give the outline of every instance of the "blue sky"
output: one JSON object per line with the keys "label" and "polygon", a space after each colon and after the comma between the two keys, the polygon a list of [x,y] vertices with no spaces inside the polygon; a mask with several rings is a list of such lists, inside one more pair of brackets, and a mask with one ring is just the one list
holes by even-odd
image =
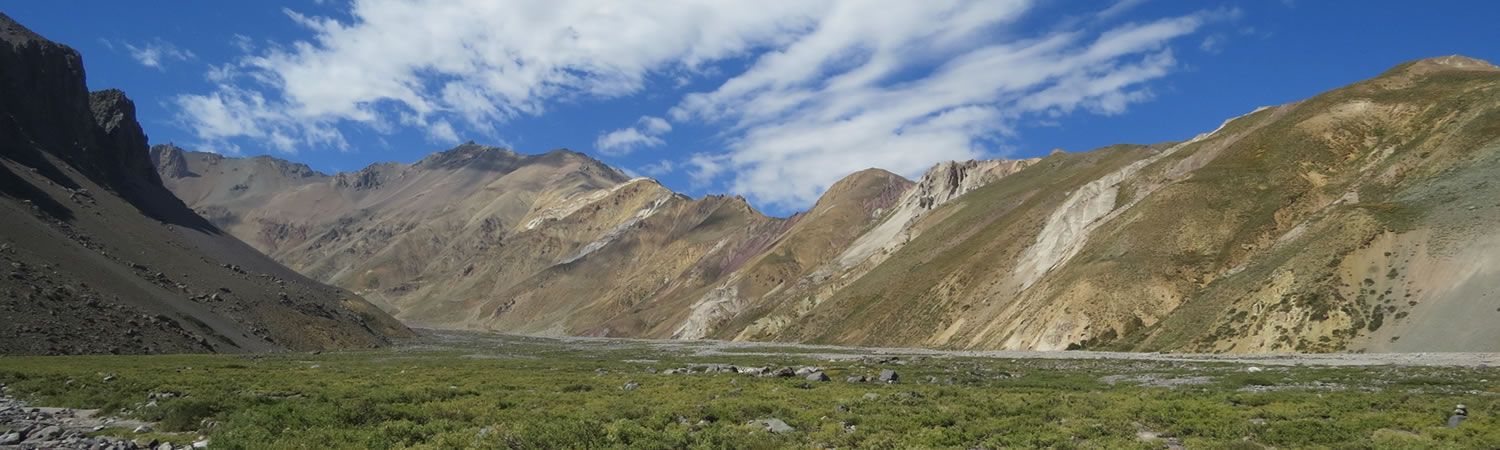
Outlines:
{"label": "blue sky", "polygon": [[1153,0],[1046,2],[1019,0],[928,2],[865,0],[650,1],[308,0],[237,2],[4,1],[0,9],[41,34],[82,51],[92,89],[123,88],[138,104],[140,120],[153,142],[239,155],[272,154],[330,172],[355,170],[376,161],[410,161],[468,140],[534,153],[560,147],[578,150],[691,195],[740,193],[765,212],[783,215],[807,208],[832,181],[863,167],[881,167],[913,178],[935,162],[949,159],[1038,157],[1055,148],[1079,151],[1117,143],[1148,143],[1185,139],[1259,106],[1293,101],[1368,77],[1406,60],[1451,54],[1500,61],[1500,2],[1169,1]]}

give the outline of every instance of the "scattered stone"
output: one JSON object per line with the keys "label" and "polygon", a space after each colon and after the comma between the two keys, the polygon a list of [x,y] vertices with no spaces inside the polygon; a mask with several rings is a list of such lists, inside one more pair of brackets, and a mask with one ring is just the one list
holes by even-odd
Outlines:
{"label": "scattered stone", "polygon": [[894,370],[888,369],[883,369],[879,375],[878,380],[884,383],[893,384],[899,382],[899,376]]}
{"label": "scattered stone", "polygon": [[780,419],[776,418],[768,418],[759,420],[751,421],[749,425],[754,425],[765,428],[767,431],[779,434],[793,432],[795,429]]}
{"label": "scattered stone", "polygon": [[208,439],[202,439],[192,443],[192,448],[197,449],[203,449],[208,447],[210,442]]}
{"label": "scattered stone", "polygon": [[1253,373],[1257,373],[1265,370],[1260,367],[1255,366],[1251,366],[1246,368],[1246,372]]}
{"label": "scattered stone", "polygon": [[868,378],[864,375],[852,375],[846,378],[846,382],[851,383],[863,383],[868,381]]}
{"label": "scattered stone", "polygon": [[133,433],[141,434],[142,433],[149,433],[153,431],[153,428],[147,425],[142,425],[137,427],[133,431]]}
{"label": "scattered stone", "polygon": [[1447,428],[1456,428],[1467,419],[1468,414],[1466,406],[1460,403],[1455,409],[1448,419],[1447,424]]}
{"label": "scattered stone", "polygon": [[62,429],[56,425],[49,425],[37,431],[29,433],[26,437],[27,442],[40,442],[53,440],[62,434]]}
{"label": "scattered stone", "polygon": [[632,391],[638,388],[639,384],[634,381],[629,381],[622,386],[623,391]]}
{"label": "scattered stone", "polygon": [[878,394],[872,393],[866,393],[862,398],[867,401],[871,401],[878,400],[880,396]]}

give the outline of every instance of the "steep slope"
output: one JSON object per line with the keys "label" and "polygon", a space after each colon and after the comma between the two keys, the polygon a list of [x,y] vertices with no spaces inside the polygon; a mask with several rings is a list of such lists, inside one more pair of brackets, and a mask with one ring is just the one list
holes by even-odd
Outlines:
{"label": "steep slope", "polygon": [[0,13],[0,215],[0,258],[8,272],[0,282],[0,353],[52,354],[69,353],[138,353],[310,349],[377,345],[410,332],[385,314],[349,292],[316,283],[276,263],[198,217],[161,184],[148,156],[147,139],[135,118],[135,105],[118,90],[87,92],[80,56],[68,47],[48,41]]}
{"label": "steep slope", "polygon": [[1447,57],[1404,64],[1379,77],[1293,104],[1259,110],[1185,143],[1153,148],[1119,147],[1077,155],[1058,155],[959,199],[950,208],[962,208],[896,254],[775,339],[974,348],[1177,350],[1242,352],[1362,350],[1500,350],[1500,335],[1488,324],[1500,316],[1500,285],[1494,258],[1500,220],[1493,179],[1500,156],[1500,69],[1467,58]]}
{"label": "steep slope", "polygon": [[[1500,190],[1500,69],[1472,58],[1446,57],[1406,63],[1372,79],[1288,105],[1259,109],[1182,143],[1116,146],[1018,161],[970,161],[939,164],[915,182],[873,169],[839,181],[810,211],[785,219],[765,217],[736,197],[689,199],[646,179],[627,180],[609,167],[568,152],[529,156],[468,145],[428,159],[497,161],[455,177],[453,164],[378,165],[354,174],[321,175],[287,162],[264,158],[243,160],[172,150],[158,152],[158,171],[191,206],[303,272],[382,300],[400,317],[423,324],[529,333],[766,340],[960,348],[1176,350],[1241,352],[1364,350],[1500,350],[1500,329],[1486,325],[1500,315]],[[543,164],[548,157],[579,163]]]}

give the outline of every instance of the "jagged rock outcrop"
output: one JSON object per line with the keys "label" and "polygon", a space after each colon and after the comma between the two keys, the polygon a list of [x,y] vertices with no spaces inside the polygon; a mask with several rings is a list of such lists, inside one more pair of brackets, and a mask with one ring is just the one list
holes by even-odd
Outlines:
{"label": "jagged rock outcrop", "polygon": [[154,163],[161,178],[168,179],[184,178],[197,175],[189,170],[184,155],[185,150],[172,144],[162,144],[151,147],[151,159]]}
{"label": "jagged rock outcrop", "polygon": [[0,266],[7,270],[0,285],[0,353],[15,354],[231,352],[373,346],[410,333],[405,327],[350,292],[314,282],[272,261],[198,217],[162,185],[136,118],[134,104],[118,89],[88,93],[79,55],[67,46],[49,42],[0,13],[0,216]]}
{"label": "jagged rock outcrop", "polygon": [[1476,59],[1445,57],[1405,63],[1372,79],[1288,105],[1260,108],[1186,142],[1121,146],[1015,161],[973,161],[938,164],[915,182],[878,170],[861,171],[834,185],[810,211],[783,219],[763,216],[738,197],[689,199],[646,179],[628,180],[612,168],[570,151],[531,155],[467,144],[412,164],[378,164],[358,173],[295,178],[255,169],[256,161],[187,153],[188,170],[202,177],[166,177],[176,193],[224,227],[307,274],[375,297],[399,316],[422,324],[543,334],[730,339],[959,348],[1170,350],[1254,352],[1360,350],[1500,350],[1500,328],[1492,327],[1500,282],[1500,184],[1491,180],[1500,170],[1500,69]]}

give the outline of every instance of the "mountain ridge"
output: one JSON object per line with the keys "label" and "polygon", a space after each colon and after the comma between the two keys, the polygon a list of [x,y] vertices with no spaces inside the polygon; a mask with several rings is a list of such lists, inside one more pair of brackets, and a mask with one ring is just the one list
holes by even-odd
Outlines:
{"label": "mountain ridge", "polygon": [[[457,177],[462,167],[407,168],[411,192],[451,205],[486,204],[486,208],[447,207],[424,221],[463,223],[444,233],[410,224],[363,237],[371,247],[351,269],[321,279],[361,289],[404,319],[425,325],[534,334],[727,339],[951,348],[1172,350],[1233,352],[1434,349],[1495,350],[1500,338],[1479,330],[1463,341],[1445,341],[1429,336],[1436,318],[1463,323],[1485,317],[1458,315],[1488,301],[1494,277],[1479,274],[1441,286],[1422,274],[1463,260],[1485,272],[1500,267],[1480,254],[1430,247],[1413,239],[1500,241],[1474,225],[1495,219],[1492,206],[1452,212],[1441,206],[1451,183],[1481,177],[1500,134],[1500,77],[1492,64],[1452,55],[1403,63],[1376,77],[1293,103],[1257,109],[1186,141],[1148,145],[1116,145],[1085,152],[1055,152],[1040,158],[939,163],[914,181],[877,169],[858,171],[833,184],[811,209],[783,218],[764,216],[742,198],[710,195],[693,200],[648,179],[633,179],[583,154],[584,165],[520,163],[481,177]],[[348,209],[334,241],[395,214],[379,206]],[[1368,261],[1362,250],[1373,241],[1415,252],[1402,261]],[[451,198],[423,186],[438,179],[488,187]],[[1394,284],[1358,277],[1354,260],[1373,265]],[[242,212],[291,212],[298,208],[246,203],[235,207]],[[277,258],[285,261],[329,253],[304,245]],[[329,238],[328,229],[296,224],[314,240]],[[515,152],[493,152],[493,159],[511,161]],[[510,178],[517,170],[529,174],[525,182]],[[1296,254],[1284,242],[1305,242]],[[481,151],[460,145],[457,156]],[[187,158],[195,173],[205,163]],[[228,205],[207,201],[199,209]]]}

